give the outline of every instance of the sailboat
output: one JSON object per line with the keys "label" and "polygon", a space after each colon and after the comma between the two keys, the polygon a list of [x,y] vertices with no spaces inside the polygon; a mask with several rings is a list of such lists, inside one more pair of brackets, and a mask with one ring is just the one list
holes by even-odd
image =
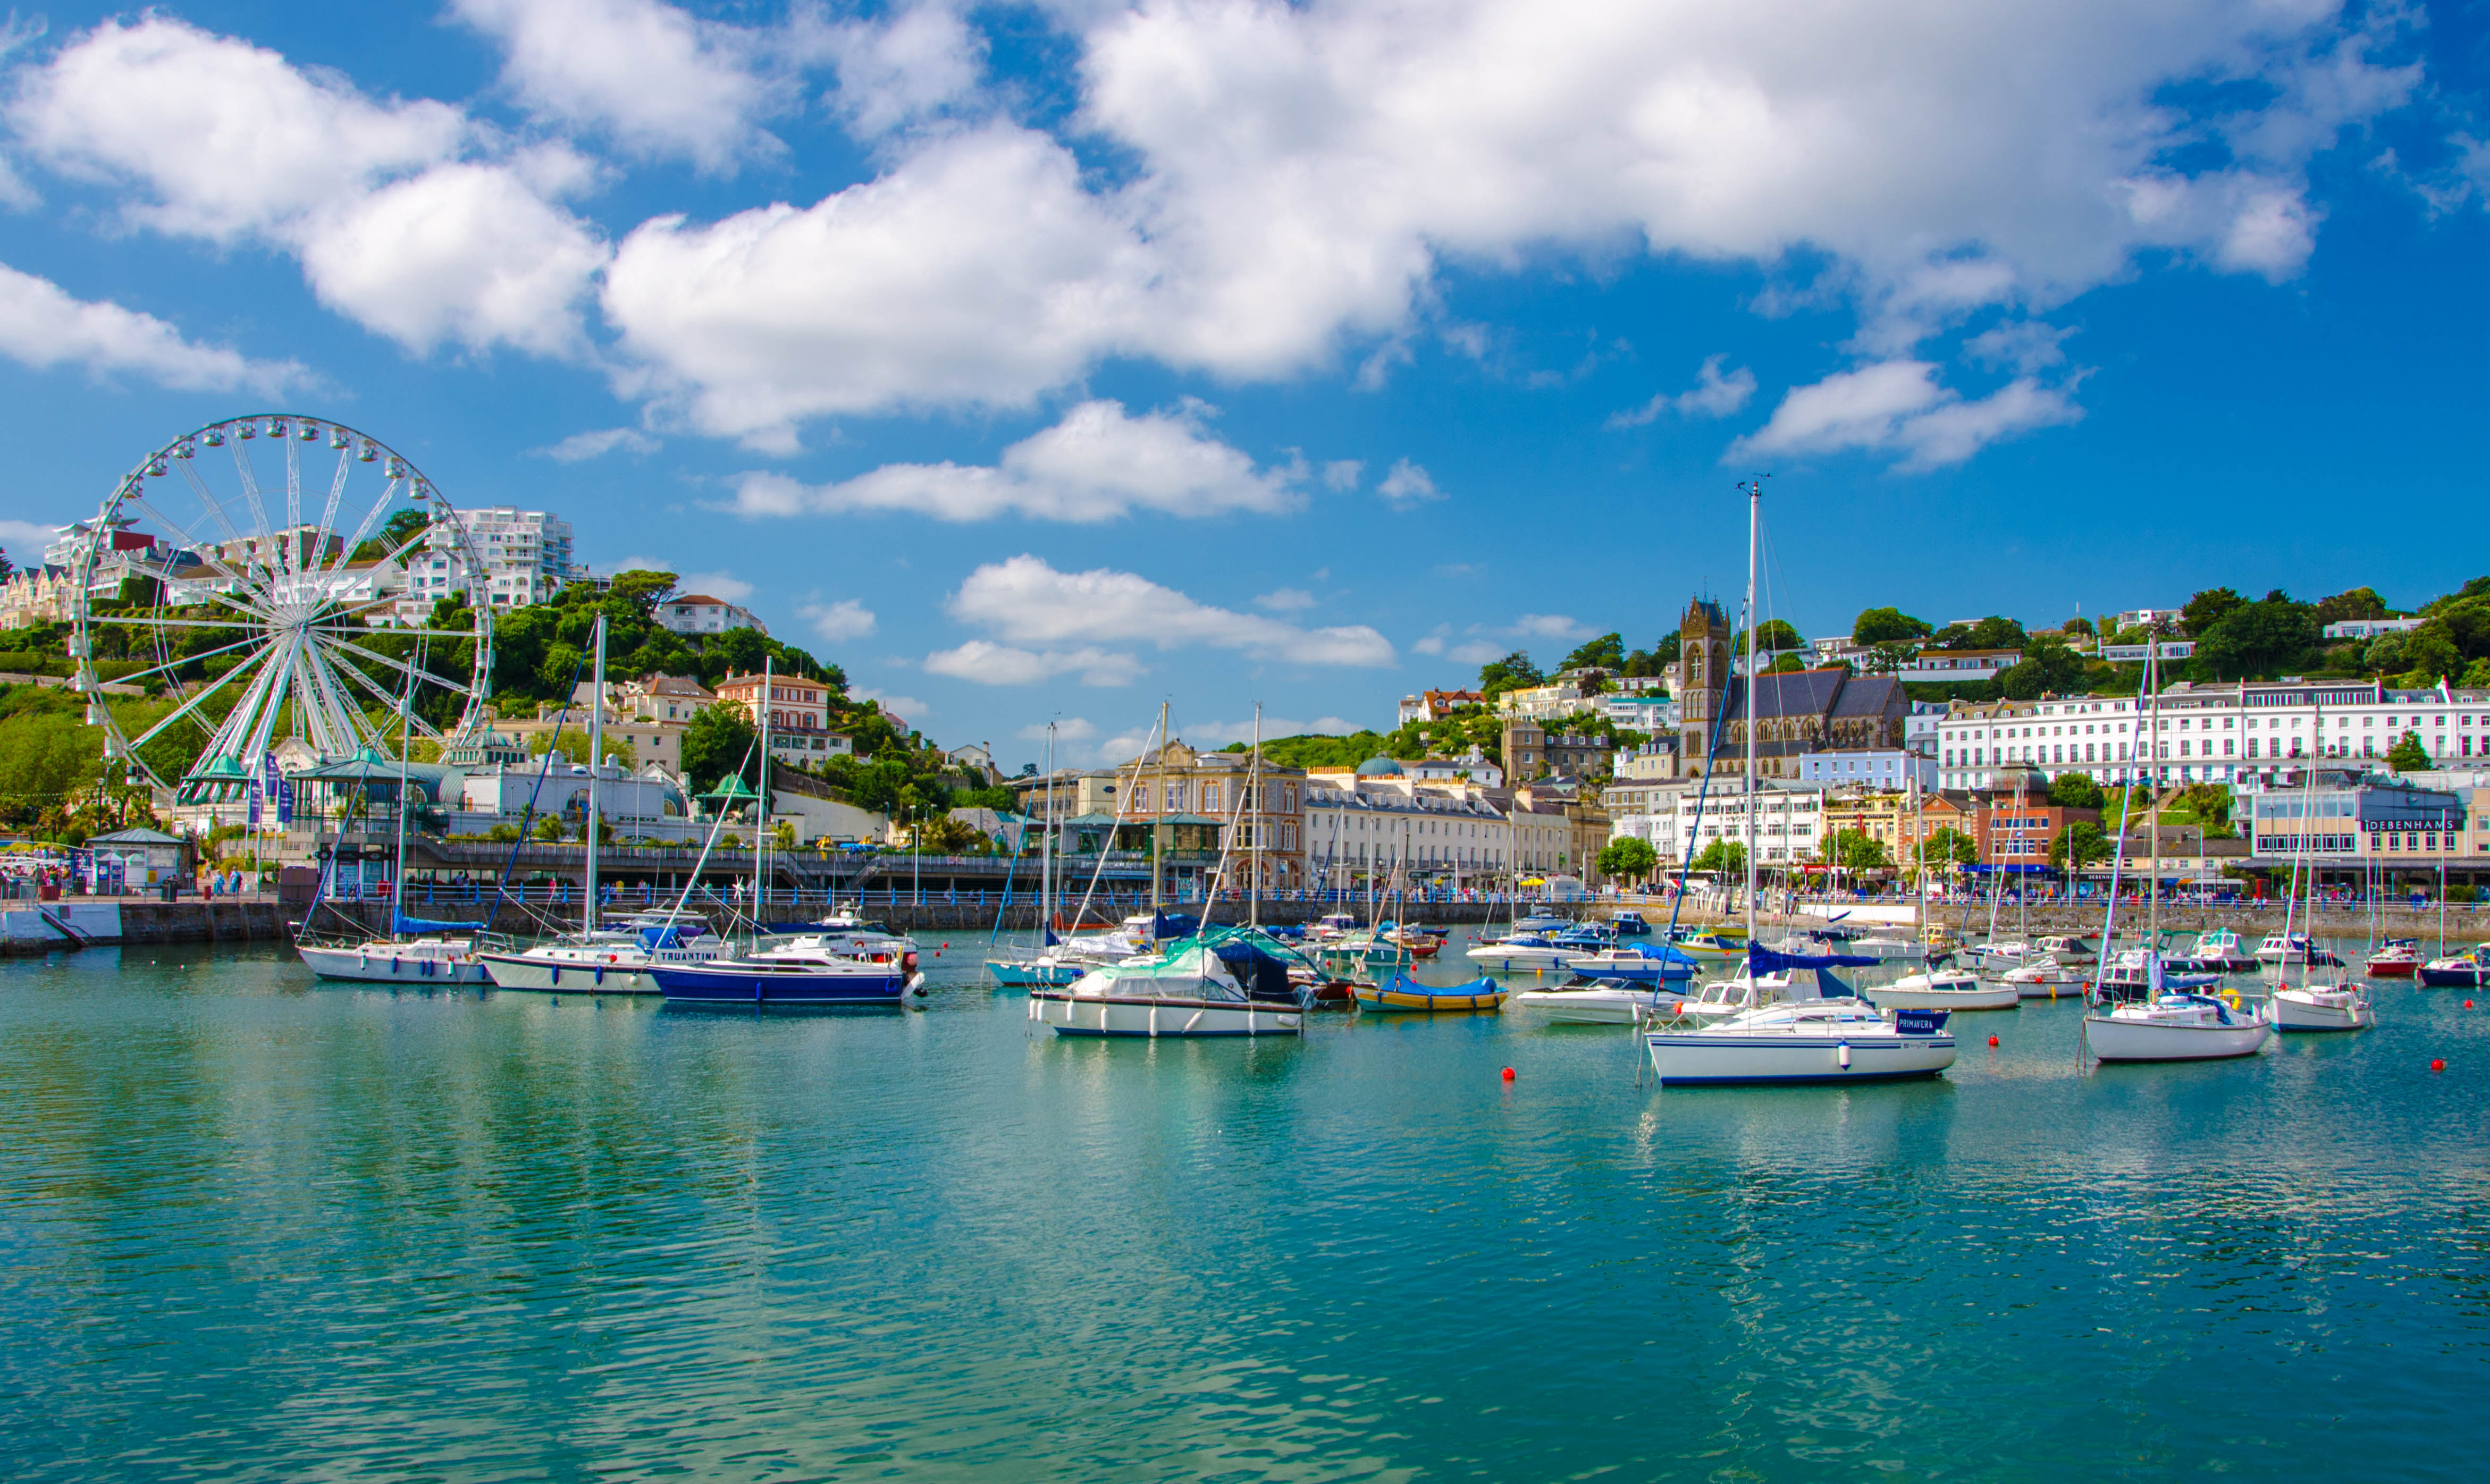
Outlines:
{"label": "sailboat", "polygon": [[2215,996],[2172,987],[2166,980],[2159,933],[2158,800],[2160,741],[2158,723],[2158,639],[2148,642],[2138,711],[2147,714],[2144,769],[2148,800],[2150,911],[2144,946],[2113,965],[2109,962],[2130,809],[2124,808],[2106,907],[2094,1008],[2083,1020],[2083,1033],[2094,1057],[2102,1062],[2171,1062],[2231,1059],[2256,1054],[2273,1034],[2273,1025],[2262,1006],[2237,1008]]}
{"label": "sailboat", "polygon": [[[410,672],[408,695],[400,697],[401,740],[395,806],[396,824],[395,858],[391,885],[391,932],[386,937],[366,934],[361,941],[321,942],[307,932],[296,942],[298,954],[314,975],[324,979],[356,982],[482,984],[490,980],[478,954],[478,943],[499,944],[500,936],[483,933],[476,924],[408,918],[403,912],[410,786],[408,758],[411,742],[413,676]],[[305,928],[325,901],[334,869],[333,859],[324,863],[321,898],[305,917]]]}
{"label": "sailboat", "polygon": [[[1876,1004],[1896,1008],[1965,1010],[1993,1010],[2018,1007],[2023,993],[2019,985],[1985,983],[1975,973],[1945,967],[1924,947],[1917,950],[1924,961],[1922,967],[1871,991]],[[1925,939],[1925,877],[1924,845],[1914,845],[1918,887],[1914,917],[1919,937]],[[1924,826],[1918,814],[1918,776],[1915,770],[1908,780],[1915,841]],[[1994,901],[1989,937],[1995,937]],[[2020,959],[2024,946],[2016,944],[2016,957]]]}
{"label": "sailboat", "polygon": [[[1663,1085],[1734,1085],[1874,1081],[1933,1076],[1954,1062],[1954,1039],[1944,1032],[1947,1011],[1882,1007],[1855,995],[1828,971],[1839,967],[1873,967],[1882,961],[1859,954],[1789,955],[1761,947],[1755,933],[1756,755],[1759,713],[1755,643],[1761,477],[1743,484],[1750,506],[1749,577],[1745,612],[1749,698],[1745,762],[1746,803],[1747,956],[1744,975],[1707,987],[1700,1000],[1716,1005],[1735,995],[1735,1008],[1715,1023],[1696,1029],[1660,1029],[1645,1033],[1645,1049]],[[1811,999],[1792,998],[1792,972],[1813,972],[1817,994]]]}
{"label": "sailboat", "polygon": [[[2275,984],[2270,996],[2270,1012],[2276,1030],[2283,1032],[2337,1032],[2368,1029],[2376,1024],[2375,1010],[2362,985],[2346,977],[2321,983],[2303,967],[2302,985],[2288,985],[2288,965],[2277,965]],[[2286,933],[2289,929],[2304,885],[2309,926],[2315,926],[2317,891],[2315,863],[2307,854],[2316,771],[2313,763],[2303,770],[2303,797],[2294,862],[2292,901],[2286,904]],[[2322,707],[2317,713],[2317,726],[2323,727]]]}

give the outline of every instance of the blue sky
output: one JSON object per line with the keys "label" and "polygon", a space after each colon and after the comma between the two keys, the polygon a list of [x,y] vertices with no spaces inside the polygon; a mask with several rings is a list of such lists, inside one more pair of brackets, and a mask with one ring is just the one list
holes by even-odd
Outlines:
{"label": "blue sky", "polygon": [[1634,6],[1560,3],[666,6],[653,0],[448,0],[434,8],[204,4],[14,16],[0,130],[0,426],[10,451],[0,546],[93,509],[122,471],[177,431],[245,410],[291,408],[358,425],[407,451],[454,502],[557,508],[594,565],[656,560],[753,607],[938,738],[1027,760],[1051,717],[1091,757],[1123,748],[1168,698],[1184,736],[1224,742],[1263,704],[1275,727],[1386,724],[1400,693],[1468,679],[1480,655],[1522,646],[1544,661],[1608,628],[1648,644],[1697,586],[1730,594],[1744,578],[1742,476],[1769,470],[1769,612],[1815,635],[1888,601],[1932,620],[2171,604],[2211,584],[2317,596],[2362,582],[2412,604],[2489,568],[2478,532],[2490,121],[2480,7],[2341,7],[2319,0]]}

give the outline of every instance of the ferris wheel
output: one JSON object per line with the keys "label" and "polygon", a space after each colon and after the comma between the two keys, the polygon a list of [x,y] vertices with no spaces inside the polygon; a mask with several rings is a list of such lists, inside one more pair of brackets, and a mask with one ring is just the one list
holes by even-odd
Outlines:
{"label": "ferris wheel", "polygon": [[[87,694],[87,721],[104,730],[104,762],[190,804],[240,800],[275,746],[292,738],[326,760],[400,758],[402,738],[452,746],[483,729],[492,660],[490,600],[478,592],[470,629],[433,629],[430,597],[488,585],[470,527],[408,459],[368,435],[333,421],[290,414],[259,414],[214,422],[158,448],[118,482],[92,521],[71,528],[73,686]],[[161,687],[174,706],[126,727],[102,687],[104,664],[118,681]]]}

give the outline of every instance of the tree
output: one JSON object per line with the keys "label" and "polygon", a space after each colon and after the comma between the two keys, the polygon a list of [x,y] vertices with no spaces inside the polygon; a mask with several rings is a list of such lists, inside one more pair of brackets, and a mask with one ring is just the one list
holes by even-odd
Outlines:
{"label": "tree", "polygon": [[1809,659],[1801,654],[1784,652],[1776,655],[1764,668],[1767,674],[1800,672],[1810,668]]}
{"label": "tree", "polygon": [[1621,633],[1612,632],[1585,642],[1568,655],[1558,667],[1560,671],[1588,666],[1594,666],[1622,671],[1627,659]]}
{"label": "tree", "polygon": [[2099,827],[2084,820],[2069,824],[2052,841],[2048,856],[2048,864],[2063,870],[2079,870],[2110,856],[2113,847]]}
{"label": "tree", "polygon": [[2190,630],[2198,636],[2193,661],[2197,673],[2211,679],[2231,680],[2248,677],[2268,677],[2302,667],[2321,638],[2312,606],[2295,601],[2280,590],[2273,590],[2261,601],[2234,603],[2205,628]]}
{"label": "tree", "polygon": [[2319,600],[2315,605],[2315,615],[2321,625],[2353,620],[2382,619],[2389,616],[2389,610],[2382,597],[2365,585]]}
{"label": "tree", "polygon": [[[1782,620],[1769,620],[1755,628],[1754,642],[1758,655],[1803,649],[1806,642],[1792,626]],[[1747,639],[1744,632],[1733,635],[1731,643],[1733,655],[1743,657],[1746,652]]]}
{"label": "tree", "polygon": [[2068,771],[2052,781],[2048,796],[2049,803],[2057,807],[2099,810],[2104,804],[2104,795],[2097,782],[2087,774]]}
{"label": "tree", "polygon": [[657,607],[674,589],[678,581],[677,574],[672,572],[633,569],[615,574],[608,591],[613,599],[626,605],[644,621],[652,621]]}
{"label": "tree", "polygon": [[1922,858],[1929,867],[1941,870],[1950,866],[1972,863],[1978,859],[1978,846],[1969,835],[1952,827],[1946,827],[1930,833],[1923,845]]}
{"label": "tree", "polygon": [[358,544],[351,560],[360,562],[379,561],[413,543],[431,525],[431,517],[421,509],[409,508],[393,511],[376,535]]}
{"label": "tree", "polygon": [[1620,836],[1609,841],[1600,852],[1596,863],[1603,876],[1625,881],[1646,880],[1659,865],[1657,852],[1647,840],[1633,836]]}
{"label": "tree", "polygon": [[1830,833],[1819,846],[1819,859],[1826,863],[1856,872],[1891,868],[1892,860],[1883,843],[1857,829],[1838,829]]}
{"label": "tree", "polygon": [[2061,626],[2061,631],[2068,635],[2093,636],[2098,632],[2092,621],[2077,615]]}
{"label": "tree", "polygon": [[1722,879],[1743,876],[1746,862],[1745,847],[1742,841],[1716,838],[1698,854],[1691,865],[1693,870],[1711,874]]}
{"label": "tree", "polygon": [[684,776],[696,790],[707,791],[739,771],[747,786],[758,788],[760,777],[757,733],[742,706],[720,701],[701,710],[686,726],[680,742]]}
{"label": "tree", "polygon": [[1679,657],[1681,638],[1677,633],[1665,634],[1650,651],[1636,650],[1626,655],[1622,673],[1631,678],[1653,678],[1665,674],[1667,666],[1674,664]]}
{"label": "tree", "polygon": [[2416,733],[2408,730],[2389,751],[2387,759],[2390,767],[2397,772],[2424,771],[2433,766],[2431,760]]}
{"label": "tree", "polygon": [[1951,650],[2001,650],[2025,648],[2027,637],[2020,624],[2012,620],[1993,615],[1974,623],[1951,625],[1933,636],[1936,647]]}
{"label": "tree", "polygon": [[1538,685],[1545,682],[1546,677],[1523,651],[1514,651],[1482,666],[1479,677],[1480,689],[1490,704],[1505,691]]}
{"label": "tree", "polygon": [[2068,693],[2082,687],[2089,668],[2089,663],[2062,641],[2054,638],[2037,638],[2030,641],[2023,659],[1997,676],[2000,693],[2010,699],[2034,700],[2045,692]]}
{"label": "tree", "polygon": [[[589,762],[590,738],[584,725],[565,727],[556,742],[552,733],[537,733],[531,736],[528,746],[530,756],[543,756],[550,746],[555,747],[572,764],[585,764]],[[626,770],[637,769],[636,750],[628,741],[617,738],[607,738],[604,742],[605,752]]]}
{"label": "tree", "polygon": [[1853,642],[1864,647],[1891,643],[1906,643],[1925,637],[1932,632],[1931,626],[1920,619],[1903,614],[1897,608],[1888,607],[1865,609],[1857,616],[1852,632]]}
{"label": "tree", "polygon": [[14,574],[15,570],[14,564],[7,557],[5,548],[0,548],[0,582],[4,582]]}
{"label": "tree", "polygon": [[1889,641],[1876,644],[1870,650],[1863,666],[1868,674],[1890,674],[1897,672],[1910,664],[1918,654],[1918,645],[1900,641]]}
{"label": "tree", "polygon": [[2224,586],[2197,592],[2181,609],[2180,626],[2184,634],[2201,639],[2220,621],[2246,601],[2240,594]]}

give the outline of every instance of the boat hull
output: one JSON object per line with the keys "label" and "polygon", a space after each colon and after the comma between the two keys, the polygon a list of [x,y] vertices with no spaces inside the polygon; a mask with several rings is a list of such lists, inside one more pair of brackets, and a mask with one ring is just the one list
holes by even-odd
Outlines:
{"label": "boat hull", "polygon": [[998,986],[1011,988],[1064,987],[1076,982],[1086,971],[1086,967],[1068,964],[1040,964],[989,961],[987,967]]}
{"label": "boat hull", "polygon": [[1956,1010],[1998,1010],[2017,1007],[2023,995],[2014,985],[1982,983],[1959,988],[1903,988],[1893,986],[1862,990],[1863,996],[1880,1007]]}
{"label": "boat hull", "polygon": [[646,974],[646,963],[598,965],[576,962],[555,963],[519,954],[486,954],[478,955],[492,982],[501,989],[628,995],[652,995],[660,992],[655,982]]}
{"label": "boat hull", "polygon": [[1358,987],[1353,992],[1361,1010],[1395,1012],[1436,1013],[1498,1010],[1510,993],[1502,990],[1463,994],[1426,994],[1378,988]]}
{"label": "boat hull", "polygon": [[[1655,996],[1616,990],[1522,991],[1512,996],[1511,1004],[1539,1013],[1553,1021],[1581,1024],[1635,1024],[1647,1011],[1655,1008]],[[1663,1015],[1671,1011],[1665,1003],[1658,1007]]]}
{"label": "boat hull", "polygon": [[2020,999],[2031,1000],[2051,1000],[2080,998],[2086,991],[2085,980],[2072,976],[2061,978],[2009,979]]}
{"label": "boat hull", "polygon": [[2411,960],[2395,960],[2380,961],[2372,960],[2365,965],[2366,975],[2375,977],[2392,977],[2401,978],[2414,976],[2420,967],[2418,962]]}
{"label": "boat hull", "polygon": [[1573,951],[1550,948],[1528,948],[1500,953],[1491,945],[1467,950],[1465,956],[1483,969],[1511,973],[1525,972],[1536,973],[1568,971],[1572,960],[1579,955]]}
{"label": "boat hull", "polygon": [[817,974],[761,971],[736,966],[654,966],[645,972],[653,978],[668,1004],[733,1005],[818,1005],[890,1004],[902,1003],[910,976],[900,972],[865,974]]}
{"label": "boat hull", "polygon": [[302,946],[297,949],[304,963],[320,978],[338,981],[408,984],[481,985],[492,982],[484,965],[478,961],[406,957],[361,949]]}
{"label": "boat hull", "polygon": [[2364,997],[2343,996],[2309,997],[2301,991],[2278,991],[2270,999],[2271,1014],[2275,1030],[2280,1033],[2318,1033],[2357,1031],[2374,1027],[2376,1020],[2374,1008]]}
{"label": "boat hull", "polygon": [[1654,1069],[1664,1086],[1719,1086],[1890,1082],[1934,1077],[1954,1063],[1957,1052],[1953,1035],[1737,1034],[1700,1031],[1682,1033],[1655,1033],[1645,1037]]}
{"label": "boat hull", "polygon": [[1030,995],[1030,1018],[1053,1029],[1057,1035],[1124,1038],[1258,1037],[1301,1034],[1305,1012],[1297,1005],[1266,1001],[1215,1001],[1144,996],[1080,996],[1041,989]]}
{"label": "boat hull", "polygon": [[2085,1026],[2094,1056],[2103,1062],[2160,1062],[2233,1059],[2257,1054],[2273,1036],[2274,1027],[2263,1019],[2228,1026],[2186,1025],[2089,1016]]}
{"label": "boat hull", "polygon": [[2418,979],[2424,987],[2468,988],[2483,987],[2486,974],[2480,966],[2444,968],[2433,965],[2424,965],[2418,972]]}

